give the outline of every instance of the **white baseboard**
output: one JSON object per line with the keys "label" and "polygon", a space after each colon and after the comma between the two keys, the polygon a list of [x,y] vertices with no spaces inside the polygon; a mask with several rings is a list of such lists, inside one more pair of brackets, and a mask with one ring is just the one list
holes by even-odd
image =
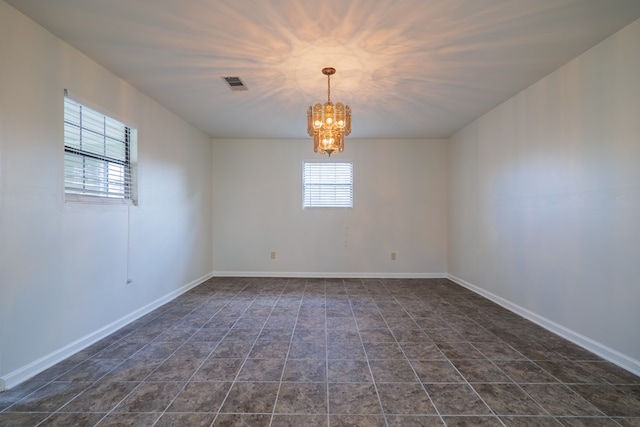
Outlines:
{"label": "white baseboard", "polygon": [[428,278],[446,278],[449,276],[445,273],[383,273],[379,272],[365,273],[341,272],[297,272],[249,271],[214,271],[212,277],[253,277],[284,278],[358,278],[362,279],[371,278],[405,279]]}
{"label": "white baseboard", "polygon": [[640,376],[640,361],[634,359],[590,338],[576,332],[505,299],[455,276],[448,274],[447,277],[452,281],[494,302],[512,312],[521,316],[585,349],[622,368],[636,375]]}
{"label": "white baseboard", "polygon": [[457,277],[446,273],[330,273],[302,272],[257,272],[235,271],[216,271],[203,276],[90,334],[23,367],[0,377],[0,392],[11,388],[21,383],[100,340],[112,333],[161,306],[202,283],[212,277],[274,277],[297,278],[421,278],[447,278],[558,335],[590,351],[632,373],[640,376],[640,362],[615,350],[530,311],[501,297],[476,286]]}
{"label": "white baseboard", "polygon": [[61,361],[86,348],[121,328],[181,295],[212,277],[214,273],[209,273],[193,281],[123,317],[102,328],[91,333],[14,371],[7,374],[0,378],[0,391],[9,389],[31,378]]}

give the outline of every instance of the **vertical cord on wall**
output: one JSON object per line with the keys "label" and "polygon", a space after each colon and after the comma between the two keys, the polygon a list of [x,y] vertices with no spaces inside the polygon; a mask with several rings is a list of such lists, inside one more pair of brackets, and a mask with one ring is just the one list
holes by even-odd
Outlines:
{"label": "vertical cord on wall", "polygon": [[132,279],[130,277],[130,240],[131,218],[131,207],[129,204],[127,207],[127,236],[126,259],[126,283],[128,284],[132,283]]}

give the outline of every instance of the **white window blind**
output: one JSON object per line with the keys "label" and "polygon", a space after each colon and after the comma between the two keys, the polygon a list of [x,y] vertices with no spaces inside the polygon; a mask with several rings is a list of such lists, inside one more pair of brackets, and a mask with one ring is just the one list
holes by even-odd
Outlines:
{"label": "white window blind", "polygon": [[303,207],[345,207],[349,208],[353,207],[353,167],[352,163],[343,162],[339,163],[319,162],[305,162],[303,168]]}
{"label": "white window blind", "polygon": [[131,152],[132,141],[135,137],[135,130],[112,118],[81,104],[65,95],[64,100],[65,189],[66,194],[76,194],[111,198],[132,199]]}

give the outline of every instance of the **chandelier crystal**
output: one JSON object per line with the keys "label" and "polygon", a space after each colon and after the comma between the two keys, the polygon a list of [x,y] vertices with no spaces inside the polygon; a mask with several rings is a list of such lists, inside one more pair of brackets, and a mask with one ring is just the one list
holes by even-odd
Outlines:
{"label": "chandelier crystal", "polygon": [[317,103],[308,109],[308,134],[314,138],[314,152],[322,154],[326,153],[330,156],[334,152],[343,152],[344,148],[344,137],[351,133],[351,111],[350,107],[339,102],[334,105],[331,101],[330,82],[330,76],[336,73],[335,68],[329,67],[322,69],[322,73],[327,76],[328,82],[327,102],[323,104]]}

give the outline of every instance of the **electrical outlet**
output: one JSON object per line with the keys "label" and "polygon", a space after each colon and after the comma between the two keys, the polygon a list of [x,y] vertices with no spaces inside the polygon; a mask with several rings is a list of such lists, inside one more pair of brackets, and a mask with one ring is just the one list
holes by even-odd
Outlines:
{"label": "electrical outlet", "polygon": [[274,251],[273,250],[270,254],[270,258],[272,259],[276,259],[276,252]]}
{"label": "electrical outlet", "polygon": [[391,260],[396,260],[396,254],[397,253],[393,252],[391,254]]}

